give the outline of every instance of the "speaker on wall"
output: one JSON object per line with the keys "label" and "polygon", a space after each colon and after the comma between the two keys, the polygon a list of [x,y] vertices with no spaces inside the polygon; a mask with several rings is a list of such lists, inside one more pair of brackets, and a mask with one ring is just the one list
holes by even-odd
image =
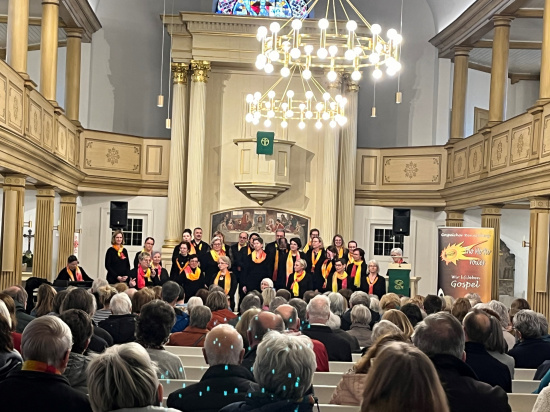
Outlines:
{"label": "speaker on wall", "polygon": [[410,232],[410,209],[393,209],[393,226],[392,228],[394,235],[397,234],[405,236],[409,236]]}
{"label": "speaker on wall", "polygon": [[127,227],[128,221],[128,202],[110,201],[110,229],[123,229]]}

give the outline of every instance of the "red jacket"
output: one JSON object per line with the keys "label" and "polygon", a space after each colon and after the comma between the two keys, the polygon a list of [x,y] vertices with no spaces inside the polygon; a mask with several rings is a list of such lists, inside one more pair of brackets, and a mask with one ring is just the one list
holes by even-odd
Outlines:
{"label": "red jacket", "polygon": [[223,310],[219,310],[212,312],[212,317],[210,321],[207,326],[207,329],[210,330],[214,327],[220,324],[224,324],[227,323],[230,319],[234,319],[238,316],[228,309],[221,309]]}
{"label": "red jacket", "polygon": [[197,347],[204,347],[204,345],[206,334],[210,331],[207,329],[201,329],[196,327],[188,326],[184,331],[171,334],[168,345],[176,346]]}

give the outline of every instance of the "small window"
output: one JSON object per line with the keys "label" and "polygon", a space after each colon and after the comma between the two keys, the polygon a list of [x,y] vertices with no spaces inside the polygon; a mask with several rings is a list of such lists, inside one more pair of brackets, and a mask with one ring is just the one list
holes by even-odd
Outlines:
{"label": "small window", "polygon": [[123,230],[124,240],[124,246],[143,246],[143,219],[135,218],[128,218],[128,223],[127,227]]}
{"label": "small window", "polygon": [[375,228],[374,233],[374,237],[373,254],[377,256],[390,256],[392,248],[400,248],[404,251],[404,235],[394,235],[392,229],[380,228]]}

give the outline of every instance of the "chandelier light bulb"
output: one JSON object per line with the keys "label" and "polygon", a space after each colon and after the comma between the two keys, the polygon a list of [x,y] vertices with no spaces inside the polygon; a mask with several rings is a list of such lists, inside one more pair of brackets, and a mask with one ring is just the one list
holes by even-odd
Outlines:
{"label": "chandelier light bulb", "polygon": [[328,19],[324,18],[323,18],[319,20],[318,25],[321,30],[325,30],[329,27],[329,23]]}
{"label": "chandelier light bulb", "polygon": [[335,45],[333,45],[329,47],[329,52],[332,57],[335,57],[338,53],[338,47]]}
{"label": "chandelier light bulb", "polygon": [[355,51],[352,49],[347,49],[345,53],[345,59],[351,61],[355,59],[356,55]]}
{"label": "chandelier light bulb", "polygon": [[347,121],[347,119],[346,117],[341,115],[337,115],[336,118],[337,123],[341,126],[345,125]]}
{"label": "chandelier light bulb", "polygon": [[319,48],[317,51],[317,56],[321,59],[326,59],[328,55],[328,52],[326,48]]}
{"label": "chandelier light bulb", "polygon": [[261,61],[262,60],[257,60],[255,64],[256,68],[259,70],[263,70],[265,67],[265,62]]}
{"label": "chandelier light bulb", "polygon": [[292,22],[292,28],[295,30],[300,30],[302,27],[302,21],[299,19],[294,19]]}
{"label": "chandelier light bulb", "polygon": [[353,20],[349,20],[346,25],[346,29],[351,32],[355,31],[357,28],[357,23]]}
{"label": "chandelier light bulb", "polygon": [[351,75],[351,79],[354,81],[359,81],[361,79],[362,75],[358,70],[355,70]]}
{"label": "chandelier light bulb", "polygon": [[373,71],[372,75],[374,79],[380,79],[382,76],[382,71],[378,68]]}
{"label": "chandelier light bulb", "polygon": [[260,61],[264,63],[264,64],[267,63],[267,56],[263,54],[259,54],[257,57],[256,61],[258,62]]}
{"label": "chandelier light bulb", "polygon": [[280,24],[277,22],[272,22],[270,25],[270,31],[273,33],[278,33],[280,30]]}
{"label": "chandelier light bulb", "polygon": [[289,107],[287,102],[283,102],[281,105],[281,107],[286,113],[286,111],[288,108]]}
{"label": "chandelier light bulb", "polygon": [[269,59],[272,61],[278,61],[280,56],[279,52],[276,50],[271,50],[269,53]]}
{"label": "chandelier light bulb", "polygon": [[259,119],[254,118],[252,122],[254,126],[255,125],[258,125],[259,123]]}
{"label": "chandelier light bulb", "polygon": [[304,103],[300,103],[299,107],[300,111],[304,111],[306,109],[306,105]]}
{"label": "chandelier light bulb", "polygon": [[301,55],[301,52],[299,48],[292,48],[290,51],[290,56],[295,60],[299,59]]}
{"label": "chandelier light bulb", "polygon": [[337,104],[337,103],[333,101],[333,102],[330,103],[330,106],[331,110],[336,110]]}
{"label": "chandelier light bulb", "polygon": [[380,25],[378,24],[373,24],[371,27],[371,32],[375,35],[377,35],[381,33],[382,29]]}
{"label": "chandelier light bulb", "polygon": [[334,120],[331,120],[329,124],[331,128],[335,128],[337,124],[338,123]]}
{"label": "chandelier light bulb", "polygon": [[388,68],[393,66],[396,62],[396,60],[392,57],[390,57],[386,59],[384,63],[385,63],[385,64]]}
{"label": "chandelier light bulb", "polygon": [[390,76],[394,76],[396,73],[395,69],[393,67],[389,67],[386,69],[386,73]]}
{"label": "chandelier light bulb", "polygon": [[247,113],[245,117],[246,122],[250,123],[251,122],[254,120],[254,115],[253,117],[252,113]]}
{"label": "chandelier light bulb", "polygon": [[308,69],[304,69],[302,73],[302,76],[304,80],[310,80],[312,75],[311,71]]}
{"label": "chandelier light bulb", "polygon": [[285,120],[284,119],[281,123],[281,127],[284,129],[287,128],[288,124],[289,123]]}
{"label": "chandelier light bulb", "polygon": [[312,53],[314,49],[313,45],[306,45],[304,48],[305,51],[307,55],[311,55],[311,53]]}
{"label": "chandelier light bulb", "polygon": [[393,39],[394,44],[397,45],[401,43],[403,39],[402,40],[402,36],[400,34],[396,34]]}
{"label": "chandelier light bulb", "polygon": [[322,118],[324,120],[328,120],[330,118],[330,114],[329,113],[325,111],[324,113],[323,111]]}
{"label": "chandelier light bulb", "polygon": [[283,49],[286,53],[287,52],[290,50],[291,46],[291,45],[290,41],[285,41],[282,43]]}
{"label": "chandelier light bulb", "polygon": [[267,128],[271,127],[272,122],[270,121],[272,120],[266,119],[264,122],[264,126]]}
{"label": "chandelier light bulb", "polygon": [[292,118],[294,116],[294,112],[292,110],[288,110],[287,112],[286,110],[286,115],[288,118]]}
{"label": "chandelier light bulb", "polygon": [[286,78],[287,77],[290,75],[290,69],[288,67],[284,66],[285,67],[281,68],[281,70],[280,72],[281,76]]}
{"label": "chandelier light bulb", "polygon": [[256,111],[255,113],[254,111],[254,118],[256,119],[260,119],[261,117],[261,113],[260,111]]}
{"label": "chandelier light bulb", "polygon": [[321,102],[318,102],[316,105],[316,110],[319,111],[323,110],[324,106],[325,105]]}
{"label": "chandelier light bulb", "polygon": [[267,113],[267,117],[270,118],[276,117],[275,116],[275,112],[273,110],[269,110]]}
{"label": "chandelier light bulb", "polygon": [[300,121],[298,125],[298,126],[302,131],[306,126],[305,122],[301,121]]}
{"label": "chandelier light bulb", "polygon": [[267,109],[271,109],[271,104],[270,102],[266,102],[265,104],[265,108]]}
{"label": "chandelier light bulb", "polygon": [[246,97],[246,102],[250,104],[251,103],[253,102],[254,98],[255,97],[251,94],[248,94]]}
{"label": "chandelier light bulb", "polygon": [[288,90],[287,93],[286,92],[288,98],[293,98],[294,96],[295,95],[293,90]]}
{"label": "chandelier light bulb", "polygon": [[275,98],[276,95],[275,91],[272,90],[268,92],[268,97],[271,99]]}
{"label": "chandelier light bulb", "polygon": [[321,129],[322,127],[322,122],[319,120],[318,120],[315,125],[317,129]]}
{"label": "chandelier light bulb", "polygon": [[340,102],[342,99],[342,95],[336,95],[335,97],[335,101],[338,102]]}
{"label": "chandelier light bulb", "polygon": [[312,119],[313,117],[313,112],[311,111],[307,111],[305,114],[306,119]]}
{"label": "chandelier light bulb", "polygon": [[254,100],[258,101],[260,100],[262,96],[260,92],[255,92],[253,98],[254,96]]}
{"label": "chandelier light bulb", "polygon": [[372,64],[376,64],[380,61],[380,57],[378,53],[371,53],[369,56],[369,62]]}
{"label": "chandelier light bulb", "polygon": [[395,62],[393,66],[395,71],[397,72],[401,70],[402,66],[400,62],[396,61]]}
{"label": "chandelier light bulb", "polygon": [[335,71],[331,71],[327,73],[327,78],[330,82],[334,82],[337,78],[337,73]]}
{"label": "chandelier light bulb", "polygon": [[323,95],[323,99],[326,101],[330,99],[331,97],[329,93],[327,92],[326,91]]}
{"label": "chandelier light bulb", "polygon": [[270,63],[269,63],[265,65],[264,69],[267,74],[271,74],[273,72],[274,68],[272,64]]}
{"label": "chandelier light bulb", "polygon": [[311,90],[308,90],[305,95],[307,96],[305,97],[309,100],[313,98],[314,94]]}
{"label": "chandelier light bulb", "polygon": [[380,43],[378,43],[375,48],[375,50],[377,53],[381,53],[383,49],[383,45]]}
{"label": "chandelier light bulb", "polygon": [[397,31],[394,29],[392,28],[387,31],[387,37],[391,40],[393,40],[397,34]]}
{"label": "chandelier light bulb", "polygon": [[261,39],[266,37],[268,32],[268,31],[267,27],[263,26],[258,27],[257,36],[258,37]]}
{"label": "chandelier light bulb", "polygon": [[348,100],[348,99],[344,97],[339,103],[341,107],[343,107],[347,104]]}

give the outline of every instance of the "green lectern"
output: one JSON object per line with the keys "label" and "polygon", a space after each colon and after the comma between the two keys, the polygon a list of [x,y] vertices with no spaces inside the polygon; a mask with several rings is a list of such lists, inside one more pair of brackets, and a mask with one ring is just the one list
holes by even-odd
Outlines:
{"label": "green lectern", "polygon": [[411,264],[404,264],[393,263],[388,266],[388,272],[387,272],[389,280],[388,289],[388,293],[394,293],[405,296],[410,296],[410,280]]}

